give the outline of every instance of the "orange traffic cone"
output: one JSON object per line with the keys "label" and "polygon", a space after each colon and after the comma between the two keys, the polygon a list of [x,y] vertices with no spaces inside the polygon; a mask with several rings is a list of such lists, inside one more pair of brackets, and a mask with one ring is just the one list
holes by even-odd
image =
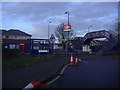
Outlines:
{"label": "orange traffic cone", "polygon": [[69,65],[74,65],[72,53],[71,55],[70,61]]}
{"label": "orange traffic cone", "polygon": [[44,84],[41,84],[41,82],[36,82],[32,81],[31,83],[26,86],[23,90],[36,88],[44,88],[48,85]]}
{"label": "orange traffic cone", "polygon": [[75,65],[78,64],[78,58],[76,56],[75,61]]}

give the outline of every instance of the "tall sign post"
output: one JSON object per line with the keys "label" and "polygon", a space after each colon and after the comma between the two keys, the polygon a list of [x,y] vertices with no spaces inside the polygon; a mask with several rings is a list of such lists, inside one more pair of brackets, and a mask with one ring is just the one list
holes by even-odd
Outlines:
{"label": "tall sign post", "polygon": [[55,37],[54,34],[51,34],[50,41],[51,43],[50,48],[52,45],[52,50],[54,54],[54,52],[55,41]]}
{"label": "tall sign post", "polygon": [[50,28],[50,23],[52,22],[48,22],[48,47],[49,49],[48,54],[49,56],[50,46],[50,42],[49,38]]}
{"label": "tall sign post", "polygon": [[66,36],[68,37],[67,44],[67,51],[69,51],[69,47],[68,49],[69,45],[69,33],[71,29],[71,25],[64,25],[64,33],[65,31],[68,35]]}
{"label": "tall sign post", "polygon": [[67,48],[68,51],[69,41],[69,33],[71,29],[71,25],[69,23],[69,12],[68,11],[64,13],[68,15],[68,24],[66,25],[64,25],[64,31],[67,31],[68,35]]}
{"label": "tall sign post", "polygon": [[55,37],[54,34],[51,34],[50,40],[52,44],[53,43],[54,45],[55,41]]}

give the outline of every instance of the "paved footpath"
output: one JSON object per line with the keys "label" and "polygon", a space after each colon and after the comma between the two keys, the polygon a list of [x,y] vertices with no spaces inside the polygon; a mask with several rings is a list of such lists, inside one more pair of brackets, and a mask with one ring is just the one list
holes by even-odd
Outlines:
{"label": "paved footpath", "polygon": [[114,56],[92,56],[92,59],[91,57],[87,57],[87,59],[83,58],[82,60],[84,61],[79,62],[78,66],[68,66],[65,70],[62,76],[57,80],[50,85],[49,88],[117,88],[119,87],[119,83],[118,66],[118,57]]}
{"label": "paved footpath", "polygon": [[2,86],[3,90],[5,88],[23,88],[32,81],[34,80],[35,81],[42,81],[49,77],[55,73],[59,67],[67,62],[68,62],[68,58],[67,60],[63,59],[64,60],[55,60],[43,62],[31,65],[27,67],[15,70],[4,72],[2,74]]}

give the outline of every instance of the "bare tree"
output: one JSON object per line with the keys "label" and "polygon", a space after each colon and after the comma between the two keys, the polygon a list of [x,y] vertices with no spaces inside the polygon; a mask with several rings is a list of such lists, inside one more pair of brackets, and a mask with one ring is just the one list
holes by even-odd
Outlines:
{"label": "bare tree", "polygon": [[74,34],[73,30],[68,31],[64,31],[64,23],[61,23],[61,24],[57,26],[55,33],[55,35],[58,39],[58,40],[62,45],[64,50],[65,49],[67,48],[69,44],[69,40],[70,40],[74,39],[75,36],[75,32]]}

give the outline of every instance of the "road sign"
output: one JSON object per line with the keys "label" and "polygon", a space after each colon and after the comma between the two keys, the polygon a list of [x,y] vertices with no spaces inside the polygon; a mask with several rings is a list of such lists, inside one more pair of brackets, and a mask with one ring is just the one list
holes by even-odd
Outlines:
{"label": "road sign", "polygon": [[55,39],[55,36],[52,34],[50,38],[51,39]]}
{"label": "road sign", "polygon": [[71,25],[64,25],[64,31],[70,31],[71,27]]}

